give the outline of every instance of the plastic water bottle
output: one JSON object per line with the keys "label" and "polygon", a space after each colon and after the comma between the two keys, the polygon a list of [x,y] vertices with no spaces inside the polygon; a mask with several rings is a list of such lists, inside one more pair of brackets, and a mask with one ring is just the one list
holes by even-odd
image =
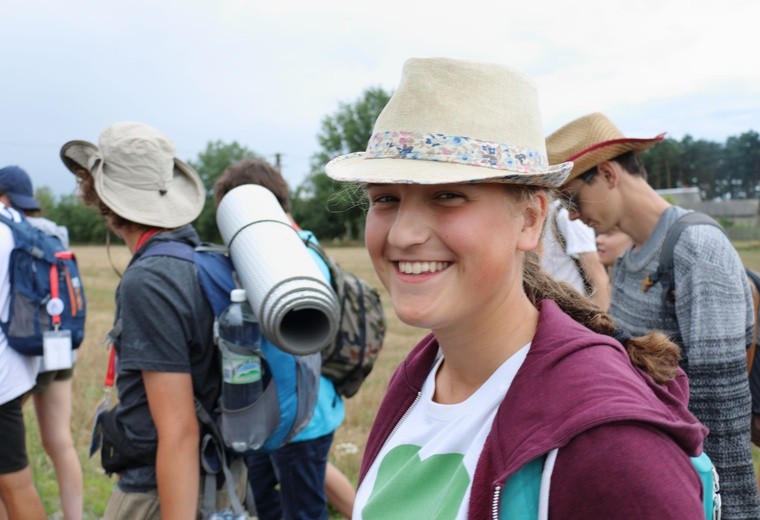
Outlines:
{"label": "plastic water bottle", "polygon": [[263,392],[261,353],[261,337],[258,322],[248,302],[245,289],[233,289],[230,295],[231,303],[220,315],[218,321],[218,344],[221,352],[223,377],[222,404],[226,410],[235,410],[247,407],[257,400]]}

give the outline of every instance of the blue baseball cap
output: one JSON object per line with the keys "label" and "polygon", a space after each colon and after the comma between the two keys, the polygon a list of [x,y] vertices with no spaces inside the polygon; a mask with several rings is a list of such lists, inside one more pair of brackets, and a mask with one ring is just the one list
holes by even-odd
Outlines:
{"label": "blue baseball cap", "polygon": [[17,166],[8,166],[0,169],[0,191],[7,195],[14,207],[27,211],[35,211],[40,209],[39,204],[34,197],[32,182],[28,174],[21,168]]}

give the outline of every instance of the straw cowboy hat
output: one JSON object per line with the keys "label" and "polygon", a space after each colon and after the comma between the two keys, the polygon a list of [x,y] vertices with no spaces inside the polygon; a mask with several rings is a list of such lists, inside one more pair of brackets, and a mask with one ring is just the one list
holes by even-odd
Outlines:
{"label": "straw cowboy hat", "polygon": [[205,202],[205,190],[199,175],[189,166],[175,157],[175,147],[170,139],[151,126],[136,122],[120,122],[106,128],[100,136],[98,146],[85,141],[77,140],[68,142],[61,147],[60,156],[67,168],[77,175],[88,174],[93,177],[95,190],[103,203],[119,216],[136,223],[164,228],[175,228],[190,223],[200,214]]}
{"label": "straw cowboy hat", "polygon": [[326,174],[336,180],[370,183],[401,183],[432,184],[470,182],[493,182],[526,184],[550,187],[559,186],[573,166],[569,163],[550,166],[547,157],[535,84],[530,77],[511,67],[483,62],[445,58],[412,58],[405,63],[399,87],[378,117],[365,152],[354,153],[337,157],[326,165]]}
{"label": "straw cowboy hat", "polygon": [[600,113],[593,113],[572,121],[551,134],[546,140],[549,161],[572,161],[574,166],[566,182],[595,167],[628,151],[641,152],[653,146],[664,139],[665,132],[651,138],[625,138],[622,133],[607,117]]}

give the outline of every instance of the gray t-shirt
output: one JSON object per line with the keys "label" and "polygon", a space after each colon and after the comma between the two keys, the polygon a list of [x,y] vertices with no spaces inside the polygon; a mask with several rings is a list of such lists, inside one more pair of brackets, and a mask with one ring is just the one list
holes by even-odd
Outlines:
{"label": "gray t-shirt", "polygon": [[[213,342],[213,312],[201,289],[194,264],[185,260],[164,256],[150,256],[135,262],[127,269],[116,293],[117,310],[112,333],[118,356],[117,375],[119,402],[116,414],[116,422],[135,448],[155,451],[158,436],[149,409],[141,371],[191,373],[194,393],[208,411],[213,409],[220,392],[221,380],[217,350]],[[119,486],[124,492],[142,492],[156,488],[155,466],[127,469],[121,475]],[[197,244],[198,238],[192,227],[186,226],[172,232],[155,235],[142,247],[147,248],[156,241],[170,239]]]}

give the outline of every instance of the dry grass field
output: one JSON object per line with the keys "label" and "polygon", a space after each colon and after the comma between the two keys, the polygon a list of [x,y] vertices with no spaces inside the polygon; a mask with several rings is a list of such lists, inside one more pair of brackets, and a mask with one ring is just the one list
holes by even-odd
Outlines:
{"label": "dry grass field", "polygon": [[[85,518],[95,519],[101,516],[114,482],[106,476],[100,468],[97,456],[90,460],[87,453],[94,410],[103,394],[103,381],[107,360],[104,338],[110,327],[114,309],[113,296],[118,280],[107,255],[105,247],[91,246],[74,247],[83,276],[88,300],[87,334],[84,343],[80,349],[74,377],[74,399],[72,429],[82,463],[85,480]],[[346,422],[336,431],[331,460],[347,474],[352,481],[356,481],[366,438],[380,400],[393,370],[424,332],[401,323],[392,311],[386,293],[377,280],[364,247],[327,248],[343,267],[369,280],[380,290],[384,300],[388,323],[385,346],[373,371],[357,395],[346,401]],[[35,481],[49,514],[54,515],[59,509],[58,493],[53,468],[41,448],[32,406],[26,405],[28,447]],[[760,271],[760,242],[736,245],[747,265]],[[111,247],[111,257],[116,268],[123,272],[129,260],[129,254],[124,246]],[[755,450],[756,460],[760,457],[760,451]]]}

